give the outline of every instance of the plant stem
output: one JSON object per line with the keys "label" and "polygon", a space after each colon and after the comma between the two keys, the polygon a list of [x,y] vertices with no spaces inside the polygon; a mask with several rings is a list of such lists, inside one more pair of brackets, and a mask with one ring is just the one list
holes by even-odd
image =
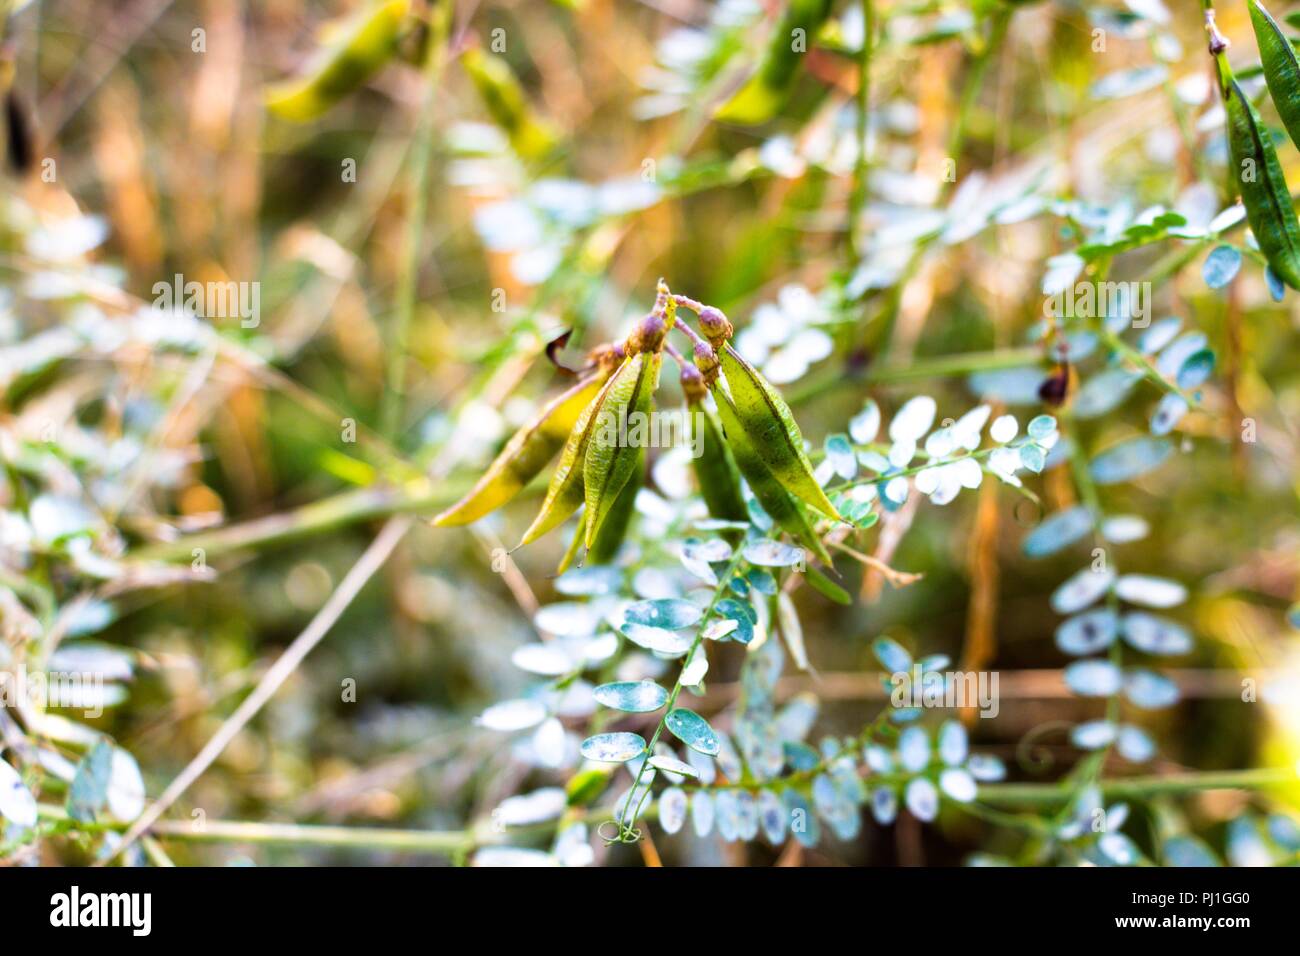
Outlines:
{"label": "plant stem", "polygon": [[457,500],[470,486],[469,480],[436,482],[420,479],[397,486],[380,485],[343,492],[286,512],[181,537],[172,541],[150,543],[130,552],[130,559],[145,561],[187,561],[198,558],[197,550],[205,561],[226,554],[287,543],[361,522],[402,513],[440,510]]}
{"label": "plant stem", "polygon": [[[681,676],[682,671],[701,643],[709,622],[709,618],[718,602],[726,592],[730,581],[742,558],[743,551],[737,548],[718,584],[709,603],[702,616],[697,633],[690,647],[683,658],[683,665],[665,706],[664,711],[646,748],[643,761],[639,769],[622,812],[616,821],[619,832],[618,837],[611,842],[634,842],[636,832],[632,828],[641,809],[640,805],[633,807],[633,803],[655,747],[663,732],[668,715],[672,713],[677,699],[683,687]],[[632,816],[628,821],[628,810],[632,810]],[[644,803],[645,797],[639,802]]]}
{"label": "plant stem", "polygon": [[877,366],[856,377],[839,373],[788,391],[787,401],[791,404],[808,401],[825,393],[849,383],[886,385],[924,379],[1017,368],[1041,363],[1044,353],[1039,346],[1028,346],[1009,350],[972,352],[918,359],[903,365]]}
{"label": "plant stem", "polygon": [[863,33],[861,49],[859,55],[859,81],[856,96],[857,150],[848,221],[848,248],[851,257],[856,260],[860,251],[857,247],[857,233],[862,213],[867,201],[869,168],[868,145],[870,94],[870,74],[871,52],[874,29],[873,0],[859,0],[863,19]]}
{"label": "plant stem", "polygon": [[[1295,769],[1275,768],[1256,768],[1243,770],[1198,772],[1161,776],[1148,776],[1103,780],[1097,783],[1106,798],[1124,799],[1195,793],[1211,790],[1264,790],[1295,786],[1300,780]],[[979,798],[982,802],[1004,806],[1040,806],[1067,803],[1078,789],[1068,781],[1064,784],[1033,784],[1025,783],[981,784],[978,789]]]}
{"label": "plant stem", "polygon": [[385,392],[381,418],[381,432],[396,441],[401,431],[409,337],[417,290],[430,179],[432,144],[435,128],[433,117],[439,82],[445,60],[445,41],[454,4],[442,1],[431,14],[428,50],[423,71],[424,92],[420,113],[414,133],[414,150],[412,154],[412,199],[396,293],[397,309],[388,359],[388,384]]}

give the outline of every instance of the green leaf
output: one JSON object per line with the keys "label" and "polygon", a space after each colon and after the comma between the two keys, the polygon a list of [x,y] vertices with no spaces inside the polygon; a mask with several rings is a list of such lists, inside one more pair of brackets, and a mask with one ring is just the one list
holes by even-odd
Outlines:
{"label": "green leaf", "polygon": [[1047,518],[1036,528],[1026,536],[1022,544],[1022,551],[1026,557],[1035,558],[1045,557],[1063,549],[1091,532],[1093,527],[1093,520],[1090,512],[1086,507],[1077,506],[1054,514]]}
{"label": "green leaf", "polygon": [[1207,286],[1213,289],[1221,288],[1229,284],[1238,272],[1242,261],[1241,253],[1236,247],[1224,244],[1216,247],[1207,257],[1202,268],[1202,274]]}
{"label": "green leaf", "polygon": [[1089,465],[1089,471],[1094,481],[1103,485],[1115,484],[1132,480],[1158,467],[1166,461],[1173,451],[1173,444],[1165,439],[1146,436],[1139,436],[1119,443],[1097,455]]}
{"label": "green leaf", "polygon": [[360,87],[388,61],[396,50],[402,24],[407,14],[409,0],[388,0],[361,11],[337,32],[338,39],[321,50],[306,76],[272,86],[267,92],[267,106],[277,116],[295,122],[307,122],[320,116],[345,97]]}
{"label": "green leaf", "polygon": [[1227,68],[1225,58],[1219,59],[1231,159],[1230,175],[1239,189],[1249,224],[1270,267],[1280,279],[1293,288],[1300,288],[1300,228],[1272,139],[1264,128],[1257,112]]}
{"label": "green leaf", "polygon": [[689,709],[674,709],[665,720],[665,725],[670,732],[690,748],[702,754],[715,757],[720,751],[720,744],[716,734],[706,720]]}
{"label": "green leaf", "polygon": [[656,769],[693,778],[699,778],[699,771],[689,764],[670,756],[659,754],[649,758],[649,764]]}
{"label": "green leaf", "polygon": [[1300,64],[1290,41],[1273,18],[1257,0],[1250,0],[1248,8],[1260,52],[1265,79],[1275,106],[1293,142],[1300,147]]}
{"label": "green leaf", "polygon": [[696,605],[680,598],[667,598],[640,601],[629,605],[624,614],[626,622],[644,626],[672,630],[677,630],[692,627],[700,621],[703,611]]}
{"label": "green leaf", "polygon": [[744,125],[757,125],[772,119],[784,104],[797,78],[799,68],[819,27],[829,16],[832,6],[831,0],[790,0],[781,20],[774,29],[763,57],[756,71],[740,89],[716,111],[715,118],[720,122]]}
{"label": "green leaf", "polygon": [[847,606],[852,604],[852,597],[847,591],[829,578],[817,568],[809,565],[805,572],[806,579],[811,586],[825,597],[838,604]]}
{"label": "green leaf", "polygon": [[69,789],[66,808],[72,818],[80,822],[93,822],[104,806],[108,796],[108,790],[112,774],[113,748],[106,740],[99,740],[78,764]]}
{"label": "green leaf", "polygon": [[585,759],[597,762],[616,763],[623,763],[644,753],[646,748],[645,740],[638,734],[627,732],[614,732],[594,735],[584,740],[579,750]]}
{"label": "green leaf", "polygon": [[593,692],[595,699],[604,706],[617,710],[633,713],[647,713],[660,709],[667,701],[669,696],[668,691],[649,679],[638,681],[616,682],[599,685]]}

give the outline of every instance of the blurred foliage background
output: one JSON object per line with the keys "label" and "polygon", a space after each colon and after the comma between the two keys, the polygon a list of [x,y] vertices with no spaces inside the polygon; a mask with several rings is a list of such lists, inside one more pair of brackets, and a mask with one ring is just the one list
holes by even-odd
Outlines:
{"label": "blurred foliage background", "polygon": [[[1043,274],[1090,235],[1123,229],[1152,205],[1176,211],[1201,234],[1152,236],[1107,256],[1114,279],[1153,282],[1152,314],[1204,332],[1219,361],[1198,410],[1179,425],[1175,461],[1131,484],[1102,489],[1108,511],[1142,515],[1151,533],[1124,548],[1124,567],[1181,581],[1193,592],[1178,618],[1197,633],[1196,650],[1173,669],[1184,700],[1143,720],[1161,747],[1147,774],[1295,766],[1300,754],[1296,632],[1285,613],[1297,597],[1296,440],[1300,401],[1294,296],[1274,302],[1251,255],[1229,286],[1212,290],[1201,275],[1210,221],[1231,204],[1222,121],[1198,4],[880,0],[828,4],[770,118],[734,123],[714,114],[761,59],[786,4],[757,0],[411,3],[389,60],[318,116],[297,123],[268,109],[268,89],[308,72],[326,22],[368,9],[364,3],[59,0],[11,6],[3,35],[11,149],[0,216],[0,603],[6,667],[52,668],[71,646],[122,674],[101,717],[0,709],[5,755],[43,806],[63,807],[73,767],[103,734],[136,759],[150,799],[169,785],[322,608],[392,514],[418,519],[305,660],[165,814],[180,827],[219,819],[457,832],[479,824],[509,795],[566,777],[533,765],[472,718],[527,686],[509,654],[533,636],[532,611],[558,598],[551,579],[565,542],[554,537],[495,561],[529,522],[539,487],[473,529],[432,529],[422,520],[460,495],[536,401],[563,381],[544,345],[572,329],[565,356],[621,336],[653,300],[656,279],[729,313],[744,350],[781,386],[815,449],[873,397],[888,410],[923,392],[954,418],[985,397],[1025,418],[1047,410],[1036,389],[1059,365],[1043,339]],[[1098,715],[1098,704],[1068,692],[1048,596],[1080,563],[1078,555],[1026,560],[1020,541],[1042,516],[1079,500],[1067,467],[1048,468],[1027,497],[990,482],[946,508],[909,506],[854,545],[921,579],[899,588],[850,560],[836,563],[853,606],[796,594],[813,673],[788,675],[780,693],[817,692],[820,733],[855,734],[884,701],[870,644],[878,635],[1003,676],[999,717],[969,722],[974,741],[1009,764],[1012,783],[1057,781],[1080,757],[1063,728]],[[1253,821],[1296,795],[1285,787],[1266,796],[1237,788],[1145,800],[1136,838],[1147,850],[1171,818],[1234,862],[1294,859],[1284,842],[1261,851]],[[803,853],[814,864],[958,864],[977,851],[1009,854],[1019,838],[982,819],[948,814],[926,829],[909,819]],[[285,846],[163,837],[124,857],[192,863],[392,863],[465,858],[372,846]],[[37,838],[11,829],[2,843],[11,862],[82,863],[113,848],[114,835],[45,815]],[[175,275],[190,282],[258,282],[260,315],[189,317],[149,307]],[[1132,401],[1066,427],[1068,438],[1095,449],[1146,427],[1159,393],[1142,382]],[[781,850],[678,836],[657,845],[665,862],[768,864]],[[725,727],[744,648],[719,644],[704,706]],[[1257,56],[1243,3],[1224,3],[1217,19],[1243,69]],[[1075,350],[1068,404],[1104,355]],[[873,16],[868,90],[858,94],[865,10]],[[643,853],[593,841],[599,860],[632,865]],[[1282,690],[1243,703],[1243,678]],[[1278,150],[1294,183],[1300,156],[1284,142]]]}

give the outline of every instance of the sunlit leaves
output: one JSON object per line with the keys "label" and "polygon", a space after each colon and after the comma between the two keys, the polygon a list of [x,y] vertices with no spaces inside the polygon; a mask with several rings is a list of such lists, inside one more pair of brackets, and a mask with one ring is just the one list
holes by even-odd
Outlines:
{"label": "sunlit leaves", "polygon": [[1123,616],[1121,631],[1124,640],[1139,651],[1158,656],[1172,656],[1190,652],[1193,643],[1190,635],[1185,628],[1173,621],[1143,612],[1132,611]]}
{"label": "sunlit leaves", "polygon": [[1155,469],[1165,462],[1173,452],[1173,445],[1167,440],[1145,436],[1138,436],[1124,441],[1107,449],[1099,454],[1090,462],[1089,467],[1093,480],[1102,485],[1115,484],[1130,481]]}
{"label": "sunlit leaves", "polygon": [[1116,594],[1127,602],[1155,608],[1170,608],[1180,604],[1187,598],[1187,591],[1181,584],[1167,579],[1144,575],[1128,574],[1120,577],[1115,585]]}
{"label": "sunlit leaves", "polygon": [[521,730],[537,725],[545,719],[547,714],[546,707],[536,700],[520,699],[500,702],[489,707],[477,718],[477,723],[489,729],[506,732]]}
{"label": "sunlit leaves", "polygon": [[1056,631],[1055,640],[1058,648],[1068,655],[1081,656],[1094,653],[1107,647],[1114,642],[1119,630],[1119,620],[1115,612],[1106,607],[1069,618],[1060,624]]}
{"label": "sunlit leaves", "polygon": [[612,732],[594,735],[584,740],[580,748],[581,755],[586,759],[599,762],[622,763],[632,759],[644,753],[646,746],[645,740],[640,735],[629,732]]}
{"label": "sunlit leaves", "polygon": [[665,727],[675,736],[693,750],[709,756],[717,756],[720,749],[718,737],[706,720],[691,710],[680,708],[669,713],[664,722]]}
{"label": "sunlit leaves", "polygon": [[633,713],[647,713],[660,709],[668,700],[668,691],[649,679],[639,681],[607,683],[596,687],[593,692],[596,700],[601,704],[612,709]]}
{"label": "sunlit leaves", "polygon": [[0,816],[17,826],[25,828],[35,826],[37,819],[37,804],[31,793],[15,769],[4,760],[0,760]]}
{"label": "sunlit leaves", "polygon": [[676,787],[667,788],[661,795],[659,802],[659,821],[664,831],[670,834],[678,833],[686,821],[688,809],[688,800],[684,791]]}
{"label": "sunlit leaves", "polygon": [[113,747],[104,740],[94,745],[79,763],[74,777],[70,786],[66,803],[68,812],[73,819],[84,822],[93,821],[106,804],[113,768]]}
{"label": "sunlit leaves", "polygon": [[1084,506],[1076,506],[1050,516],[1026,536],[1022,544],[1022,550],[1026,557],[1041,558],[1055,553],[1079,540],[1092,531],[1093,525],[1093,518],[1090,511]]}
{"label": "sunlit leaves", "polygon": [[1202,268],[1202,275],[1207,285],[1213,289],[1219,289],[1229,284],[1239,271],[1242,259],[1240,251],[1235,247],[1228,245],[1220,245],[1215,247],[1207,257]]}

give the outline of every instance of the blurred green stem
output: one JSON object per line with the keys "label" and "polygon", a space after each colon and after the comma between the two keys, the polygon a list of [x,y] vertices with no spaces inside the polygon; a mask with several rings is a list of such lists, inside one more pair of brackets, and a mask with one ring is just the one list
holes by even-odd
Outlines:
{"label": "blurred green stem", "polygon": [[[504,843],[508,835],[522,840],[550,830],[553,824],[514,828],[500,832],[487,825],[452,831],[438,831],[213,820],[199,826],[189,821],[158,821],[150,829],[159,838],[196,843],[241,843],[265,845],[326,847],[362,850],[384,850],[448,856],[460,855],[480,846]],[[1100,789],[1107,799],[1136,799],[1167,795],[1182,795],[1214,790],[1258,791],[1293,786],[1298,782],[1296,771],[1277,768],[1263,768],[1246,770],[1197,772],[1163,776],[1145,776],[1099,782]],[[988,820],[987,804],[1010,808],[1066,805],[1075,792],[1069,782],[1052,784],[1012,783],[979,785],[979,801],[983,806],[973,810],[965,804],[952,805]],[[71,820],[61,806],[41,805],[40,816],[57,824],[62,831],[105,832],[127,829],[122,823],[78,823]],[[583,819],[606,811],[599,808],[588,811],[575,811],[568,819]],[[642,815],[653,814],[655,807],[646,807]]]}
{"label": "blurred green stem", "polygon": [[430,168],[435,127],[433,120],[438,88],[445,60],[446,40],[454,5],[448,0],[435,4],[430,17],[430,33],[423,73],[424,88],[421,110],[414,134],[414,147],[412,155],[412,195],[401,268],[398,278],[396,296],[397,308],[388,358],[388,386],[385,391],[381,419],[381,432],[396,442],[402,430],[406,369],[409,359],[409,335],[417,292],[428,194],[430,186]]}
{"label": "blurred green stem", "polygon": [[[954,170],[960,161],[965,142],[970,117],[982,88],[988,67],[994,55],[1000,50],[1014,10],[1008,7],[994,14],[987,38],[975,55],[968,75],[965,79],[957,115],[947,146],[948,159],[954,164]],[[903,292],[920,267],[931,244],[943,233],[940,229],[917,242],[905,267],[887,293],[875,335],[866,335],[864,345],[876,355],[883,355],[887,353],[902,302]],[[953,179],[945,181],[936,201],[936,209],[945,204],[957,179],[954,171]]]}
{"label": "blurred green stem", "polygon": [[888,384],[989,371],[1010,369],[1039,364],[1043,358],[1043,350],[1036,345],[1014,349],[961,353],[914,360],[906,364],[877,366],[869,368],[859,377],[839,370],[817,381],[809,382],[788,391],[786,400],[791,404],[805,402],[849,383]]}
{"label": "blurred green stem", "polygon": [[848,247],[852,258],[856,261],[860,252],[857,246],[857,236],[862,213],[867,201],[869,168],[868,147],[870,96],[870,70],[872,42],[874,27],[873,0],[859,0],[863,19],[863,36],[859,59],[859,83],[856,93],[857,151],[848,224]]}

